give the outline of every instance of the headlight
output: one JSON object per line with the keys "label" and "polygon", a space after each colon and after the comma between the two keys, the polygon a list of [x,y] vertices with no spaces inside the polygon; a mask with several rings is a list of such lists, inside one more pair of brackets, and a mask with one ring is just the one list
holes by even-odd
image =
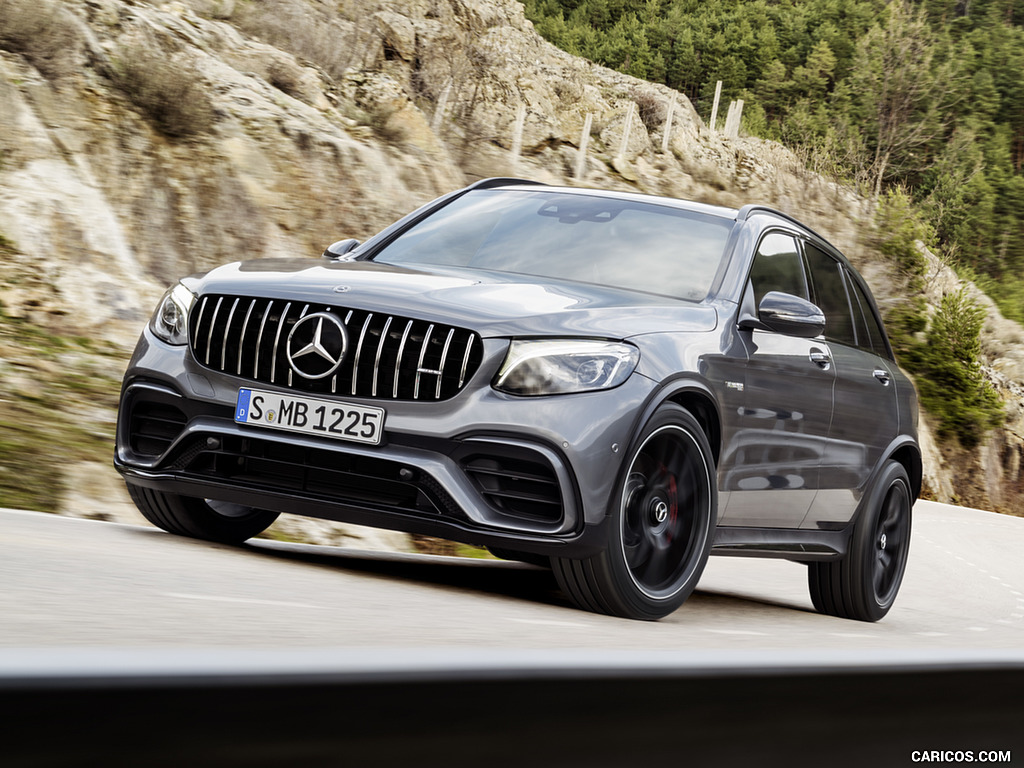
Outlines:
{"label": "headlight", "polygon": [[159,305],[150,322],[149,327],[156,336],[169,344],[176,345],[183,345],[187,343],[188,313],[196,297],[183,285],[179,283],[165,293]]}
{"label": "headlight", "polygon": [[639,359],[639,350],[629,344],[596,340],[513,340],[506,357],[493,385],[496,389],[511,394],[529,396],[586,392],[613,388],[623,383],[633,371]]}

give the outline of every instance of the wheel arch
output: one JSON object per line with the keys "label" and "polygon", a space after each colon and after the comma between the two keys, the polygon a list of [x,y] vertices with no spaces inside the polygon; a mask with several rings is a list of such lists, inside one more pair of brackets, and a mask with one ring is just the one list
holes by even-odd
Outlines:
{"label": "wheel arch", "polygon": [[895,461],[903,467],[910,483],[911,499],[911,504],[919,498],[923,481],[923,465],[920,450],[916,442],[909,436],[904,435],[895,439],[883,453],[882,457],[874,467],[864,488],[864,492],[851,522],[856,523],[864,513],[865,505],[870,498],[872,490],[883,472],[890,461]]}
{"label": "wheel arch", "polygon": [[714,465],[718,466],[720,458],[722,438],[722,421],[718,403],[711,390],[704,382],[691,379],[680,379],[669,383],[652,394],[633,428],[633,436],[638,433],[661,405],[667,402],[673,403],[685,409],[695,418],[705,435],[711,448]]}
{"label": "wheel arch", "polygon": [[721,419],[717,403],[708,391],[702,388],[690,387],[669,396],[666,401],[675,403],[689,412],[697,421],[707,438],[712,451],[712,455],[716,468],[719,464],[721,445]]}
{"label": "wheel arch", "polygon": [[912,502],[920,497],[923,481],[923,460],[918,446],[907,437],[890,448],[885,460],[895,460],[904,467],[911,484]]}

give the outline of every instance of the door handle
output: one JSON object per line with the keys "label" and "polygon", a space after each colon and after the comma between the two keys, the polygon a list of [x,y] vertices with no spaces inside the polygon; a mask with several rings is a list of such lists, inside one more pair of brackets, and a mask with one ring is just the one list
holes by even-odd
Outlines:
{"label": "door handle", "polygon": [[877,369],[873,371],[873,376],[885,386],[888,386],[890,383],[890,375],[888,371],[881,369]]}
{"label": "door handle", "polygon": [[828,370],[831,366],[832,360],[829,353],[816,348],[811,348],[809,355],[809,360],[824,370]]}

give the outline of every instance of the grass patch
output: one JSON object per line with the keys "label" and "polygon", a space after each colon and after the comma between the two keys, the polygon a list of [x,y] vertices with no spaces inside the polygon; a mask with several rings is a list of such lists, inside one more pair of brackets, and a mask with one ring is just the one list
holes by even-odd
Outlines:
{"label": "grass patch", "polygon": [[278,529],[273,526],[258,534],[256,538],[264,539],[286,543],[309,543],[303,539]]}
{"label": "grass patch", "polygon": [[52,333],[24,321],[8,317],[0,307],[0,488],[0,506],[43,511],[56,511],[67,488],[62,472],[64,466],[83,461],[110,462],[113,452],[116,413],[123,362],[119,351],[79,339]]}
{"label": "grass patch", "polygon": [[454,557],[463,557],[479,559],[497,559],[484,548],[474,546],[439,538],[412,533],[411,537],[413,545],[418,553]]}

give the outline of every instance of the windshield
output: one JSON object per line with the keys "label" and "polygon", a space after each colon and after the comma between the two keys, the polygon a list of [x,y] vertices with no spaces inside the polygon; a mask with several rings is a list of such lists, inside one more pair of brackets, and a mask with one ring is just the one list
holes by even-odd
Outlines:
{"label": "windshield", "polygon": [[580,281],[698,301],[705,298],[717,273],[732,225],[731,220],[650,203],[595,196],[537,191],[477,190],[468,193],[404,232],[375,256],[375,260],[395,264],[422,264],[469,267],[542,277]]}

